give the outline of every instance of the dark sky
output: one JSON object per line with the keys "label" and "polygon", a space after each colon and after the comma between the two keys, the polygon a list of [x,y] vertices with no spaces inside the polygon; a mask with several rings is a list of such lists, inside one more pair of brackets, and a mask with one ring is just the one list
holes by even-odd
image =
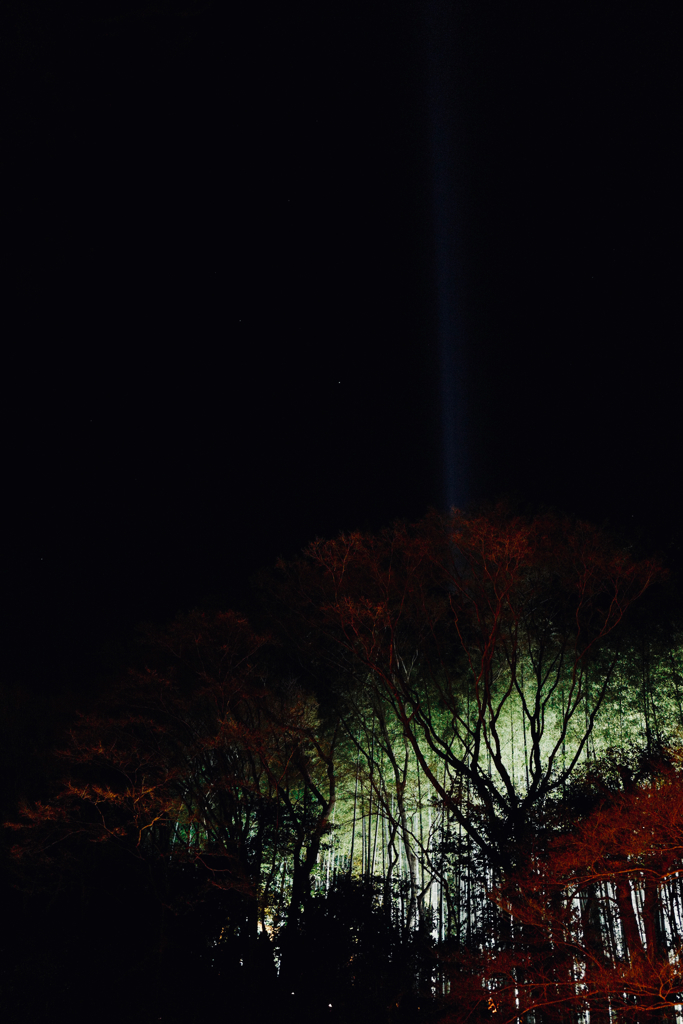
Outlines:
{"label": "dark sky", "polygon": [[250,574],[317,536],[421,515],[428,506],[511,494],[520,500],[553,504],[596,520],[634,521],[661,546],[677,529],[681,442],[678,349],[678,116],[673,5],[447,2],[250,4],[125,2],[15,1],[4,6],[5,127],[3,457],[3,677],[30,686],[84,685],[114,662],[136,623],[209,601],[245,606]]}

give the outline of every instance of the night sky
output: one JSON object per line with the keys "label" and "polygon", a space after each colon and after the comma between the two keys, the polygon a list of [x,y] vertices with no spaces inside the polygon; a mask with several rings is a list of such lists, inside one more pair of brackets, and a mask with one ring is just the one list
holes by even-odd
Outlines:
{"label": "night sky", "polygon": [[160,3],[15,0],[2,13],[4,210],[3,535],[3,680],[27,688],[89,687],[125,660],[135,624],[199,605],[249,607],[249,576],[314,538],[420,516],[429,508],[509,496],[625,526],[663,550],[677,544],[681,437],[679,283],[678,44],[673,5],[614,3],[383,2],[270,4]]}

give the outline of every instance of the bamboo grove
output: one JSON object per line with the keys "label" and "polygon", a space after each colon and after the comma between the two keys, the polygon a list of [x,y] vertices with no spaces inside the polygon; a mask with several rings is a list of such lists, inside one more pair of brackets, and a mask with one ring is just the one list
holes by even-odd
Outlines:
{"label": "bamboo grove", "polygon": [[[430,515],[415,526],[397,525],[377,535],[353,534],[315,543],[260,581],[265,627],[258,633],[239,615],[193,613],[149,634],[149,668],[131,673],[94,713],[82,717],[61,754],[68,773],[50,801],[26,807],[14,824],[17,861],[55,871],[56,860],[102,843],[151,865],[162,903],[225,900],[209,944],[234,950],[242,963],[267,943],[282,978],[295,977],[303,934],[341,887],[363,886],[374,912],[403,944],[419,940],[422,951],[404,985],[440,1020],[562,1021],[680,1019],[683,1000],[683,862],[683,785],[677,739],[683,720],[683,653],[674,628],[665,632],[637,611],[646,592],[666,575],[654,562],[635,559],[593,526],[552,515],[522,518],[498,509],[480,514]],[[173,889],[174,870],[192,883]]]}

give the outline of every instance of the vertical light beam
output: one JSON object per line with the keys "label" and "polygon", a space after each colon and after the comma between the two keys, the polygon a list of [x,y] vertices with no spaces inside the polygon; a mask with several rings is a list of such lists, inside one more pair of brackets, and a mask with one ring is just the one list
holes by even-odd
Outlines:
{"label": "vertical light beam", "polygon": [[449,14],[453,7],[445,0],[430,0],[425,6],[426,24],[427,94],[433,252],[434,295],[438,357],[441,443],[442,492],[445,508],[464,507],[469,497],[466,433],[467,416],[465,377],[466,371],[462,295],[461,244],[456,182],[457,152],[455,105],[457,101],[453,84],[454,46]]}

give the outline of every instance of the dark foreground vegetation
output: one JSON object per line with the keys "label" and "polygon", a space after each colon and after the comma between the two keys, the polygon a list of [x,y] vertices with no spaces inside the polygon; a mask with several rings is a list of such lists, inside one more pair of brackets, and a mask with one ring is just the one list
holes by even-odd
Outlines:
{"label": "dark foreground vegetation", "polygon": [[147,628],[140,663],[75,717],[53,708],[53,734],[38,722],[31,755],[20,747],[21,700],[5,693],[10,728],[4,737],[6,813],[2,998],[4,1020],[189,1021],[267,1019],[302,1022],[478,1021],[565,1022],[679,1020],[683,1002],[683,756],[678,742],[683,719],[683,651],[672,587],[663,570],[590,525],[550,514],[526,519],[499,508],[485,513],[428,517],[414,526],[316,543],[260,581],[260,620],[250,623],[237,614],[195,611],[164,627]]}

